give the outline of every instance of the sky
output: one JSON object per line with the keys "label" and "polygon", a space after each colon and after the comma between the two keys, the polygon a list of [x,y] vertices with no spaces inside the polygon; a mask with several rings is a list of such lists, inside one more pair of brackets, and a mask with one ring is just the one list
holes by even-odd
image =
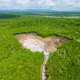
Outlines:
{"label": "sky", "polygon": [[22,10],[29,9],[47,9],[59,11],[75,11],[73,10],[78,11],[80,11],[80,0],[0,0],[0,10],[14,9]]}

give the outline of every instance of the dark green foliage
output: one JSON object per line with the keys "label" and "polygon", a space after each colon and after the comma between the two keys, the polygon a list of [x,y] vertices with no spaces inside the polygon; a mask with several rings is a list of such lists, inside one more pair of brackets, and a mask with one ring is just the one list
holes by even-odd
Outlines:
{"label": "dark green foliage", "polygon": [[80,47],[80,43],[79,43],[76,41],[71,41],[67,43],[68,44],[62,45],[63,46],[59,49],[58,50],[58,51],[53,54],[55,55],[51,55],[49,60],[47,64],[47,74],[48,80],[54,80],[52,79],[57,80],[80,80],[80,58],[79,60],[80,53],[79,49]]}
{"label": "dark green foliage", "polygon": [[19,17],[19,15],[15,15],[10,13],[0,13],[0,19],[6,19]]}

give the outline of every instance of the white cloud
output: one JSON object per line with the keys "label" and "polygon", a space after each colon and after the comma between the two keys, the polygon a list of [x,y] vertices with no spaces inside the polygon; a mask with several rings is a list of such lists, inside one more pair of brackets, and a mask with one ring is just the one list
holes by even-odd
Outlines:
{"label": "white cloud", "polygon": [[71,6],[75,8],[79,8],[80,10],[80,0],[63,0],[63,3],[66,3],[67,6]]}
{"label": "white cloud", "polygon": [[49,9],[62,10],[80,10],[80,0],[0,0],[0,9]]}
{"label": "white cloud", "polygon": [[13,0],[15,1],[11,0],[0,0],[0,9],[23,9],[27,8],[29,4],[29,0]]}
{"label": "white cloud", "polygon": [[64,11],[69,10],[80,10],[80,0],[53,0],[55,4],[55,9],[58,10],[66,10]]}
{"label": "white cloud", "polygon": [[52,0],[40,0],[38,4],[43,8],[53,8],[55,4],[54,3]]}
{"label": "white cloud", "polygon": [[74,8],[79,9],[80,11],[80,1],[75,2],[73,4]]}
{"label": "white cloud", "polygon": [[29,1],[30,0],[16,0],[15,2],[18,4],[25,6],[28,5]]}

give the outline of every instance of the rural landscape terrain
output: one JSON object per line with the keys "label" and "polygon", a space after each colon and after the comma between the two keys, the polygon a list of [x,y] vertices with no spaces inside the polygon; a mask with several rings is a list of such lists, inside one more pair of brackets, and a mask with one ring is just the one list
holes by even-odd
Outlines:
{"label": "rural landscape terrain", "polygon": [[0,14],[0,80],[42,80],[42,66],[44,59],[44,54],[43,54],[40,52],[33,52],[29,49],[23,48],[17,38],[15,38],[15,35],[21,34],[36,33],[37,33],[37,35],[42,37],[45,38],[51,36],[59,36],[64,38],[68,40],[68,41],[62,44],[58,45],[57,50],[53,52],[50,53],[49,56],[48,60],[46,64],[46,80],[80,80],[80,13],[78,12],[40,12],[7,12],[1,11]]}

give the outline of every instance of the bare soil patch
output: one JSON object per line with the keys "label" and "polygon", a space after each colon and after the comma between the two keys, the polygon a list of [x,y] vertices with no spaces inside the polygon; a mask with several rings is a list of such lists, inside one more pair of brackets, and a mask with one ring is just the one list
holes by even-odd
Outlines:
{"label": "bare soil patch", "polygon": [[[25,48],[26,48],[31,50],[35,52],[35,51],[44,52],[44,54],[48,53],[48,54],[53,52],[57,50],[56,49],[59,47],[57,46],[63,43],[69,41],[63,37],[57,36],[52,36],[44,38],[40,36],[35,33],[29,33],[27,34],[19,34],[14,36],[19,40],[20,44],[21,43],[24,49]],[[32,48],[30,48],[30,47],[31,47]]]}

